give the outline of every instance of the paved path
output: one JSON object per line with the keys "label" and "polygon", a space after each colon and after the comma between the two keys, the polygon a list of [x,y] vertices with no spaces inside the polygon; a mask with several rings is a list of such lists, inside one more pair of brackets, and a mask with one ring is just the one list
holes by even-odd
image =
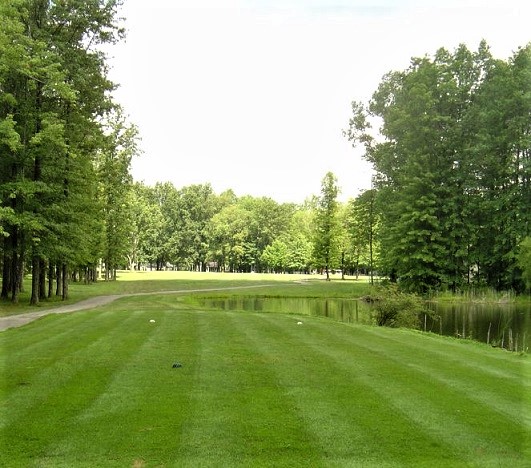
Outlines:
{"label": "paved path", "polygon": [[200,292],[221,291],[237,289],[244,289],[265,287],[271,284],[262,284],[260,285],[227,287],[221,288],[196,289],[135,293],[115,295],[99,296],[90,298],[73,304],[26,313],[4,317],[0,317],[0,331],[25,325],[37,319],[49,314],[57,314],[73,312],[96,308],[100,306],[108,304],[116,300],[124,297],[173,294],[184,293]]}

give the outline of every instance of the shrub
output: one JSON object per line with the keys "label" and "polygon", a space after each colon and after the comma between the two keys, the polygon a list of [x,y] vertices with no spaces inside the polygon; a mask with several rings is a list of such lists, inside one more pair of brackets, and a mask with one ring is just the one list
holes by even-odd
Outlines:
{"label": "shrub", "polygon": [[423,313],[429,313],[424,306],[424,302],[421,297],[413,294],[400,292],[394,283],[383,287],[377,287],[373,293],[365,299],[374,304],[375,320],[379,326],[413,328],[417,329],[420,328],[420,315]]}

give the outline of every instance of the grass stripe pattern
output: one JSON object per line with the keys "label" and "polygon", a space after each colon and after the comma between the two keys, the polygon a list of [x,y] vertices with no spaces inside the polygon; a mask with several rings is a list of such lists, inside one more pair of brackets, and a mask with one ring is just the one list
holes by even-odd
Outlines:
{"label": "grass stripe pattern", "polygon": [[24,327],[0,333],[1,373],[0,466],[11,467],[246,466],[377,467],[436,466],[474,467],[529,466],[530,421],[529,416],[529,364],[527,356],[415,332],[333,322],[328,319],[285,314],[202,311],[179,296],[168,295],[155,297],[131,297],[93,311],[46,317]]}

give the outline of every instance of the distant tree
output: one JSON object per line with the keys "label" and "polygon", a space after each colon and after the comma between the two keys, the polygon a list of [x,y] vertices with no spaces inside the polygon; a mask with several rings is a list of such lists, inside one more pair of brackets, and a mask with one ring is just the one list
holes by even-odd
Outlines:
{"label": "distant tree", "polygon": [[272,243],[265,248],[261,256],[261,261],[264,265],[268,267],[277,273],[285,272],[288,266],[289,248],[285,241],[279,239],[275,239]]}
{"label": "distant tree", "polygon": [[252,216],[250,212],[238,203],[224,207],[219,213],[215,214],[211,220],[209,228],[209,234],[211,241],[211,255],[218,263],[223,271],[238,272],[250,267],[249,263],[255,256],[255,252],[249,241],[249,228],[251,224]]}
{"label": "distant tree", "polygon": [[299,206],[291,218],[288,234],[288,242],[289,252],[288,267],[291,271],[306,272],[310,272],[313,264],[313,229],[314,207],[304,203],[302,206]]}
{"label": "distant tree", "polygon": [[121,111],[118,109],[110,115],[106,126],[105,143],[98,153],[97,166],[104,217],[104,228],[105,236],[103,257],[105,265],[105,280],[116,279],[116,268],[127,263],[127,256],[131,249],[131,243],[134,239],[130,236],[132,220],[131,201],[130,193],[133,181],[130,172],[132,157],[139,153],[138,142],[138,131],[135,126],[127,123]]}
{"label": "distant tree", "polygon": [[346,210],[346,229],[349,237],[354,264],[357,275],[361,264],[368,268],[372,284],[375,261],[377,254],[377,242],[378,210],[376,201],[377,193],[375,189],[363,191],[357,198],[349,200]]}
{"label": "distant tree", "polygon": [[319,268],[323,268],[326,274],[326,279],[330,280],[329,271],[337,262],[338,247],[337,243],[339,234],[338,205],[337,199],[339,191],[337,183],[337,179],[332,172],[328,172],[323,179],[321,185],[321,193],[317,200],[314,224],[314,257],[316,264]]}
{"label": "distant tree", "polygon": [[176,257],[175,262],[190,270],[197,270],[202,271],[206,268],[206,264],[209,248],[209,242],[207,228],[211,219],[218,210],[217,198],[210,184],[197,184],[184,187],[177,191],[176,210],[172,215],[177,216],[175,220],[175,229],[172,235],[172,241],[175,249]]}

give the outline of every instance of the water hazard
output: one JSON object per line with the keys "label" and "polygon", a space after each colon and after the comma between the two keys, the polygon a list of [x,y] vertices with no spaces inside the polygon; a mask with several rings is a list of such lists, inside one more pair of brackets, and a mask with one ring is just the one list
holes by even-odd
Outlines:
{"label": "water hazard", "polygon": [[[422,330],[443,335],[475,340],[516,351],[528,349],[531,344],[531,305],[497,304],[448,304],[430,303],[426,306],[434,313],[430,317],[429,313],[419,317]],[[236,311],[271,312],[289,313],[330,318],[342,322],[375,325],[374,312],[372,306],[362,301],[357,300],[330,298],[283,298],[239,297],[237,298],[222,298],[196,299],[202,307]]]}

